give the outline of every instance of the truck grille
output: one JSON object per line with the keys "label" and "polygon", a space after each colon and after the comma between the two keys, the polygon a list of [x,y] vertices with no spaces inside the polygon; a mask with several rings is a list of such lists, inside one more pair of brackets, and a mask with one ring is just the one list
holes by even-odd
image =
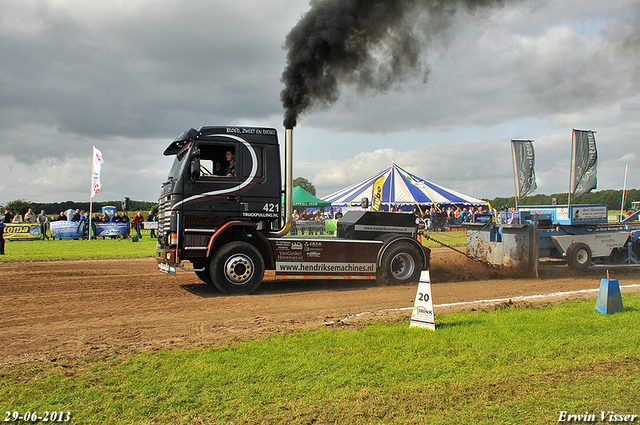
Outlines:
{"label": "truck grille", "polygon": [[171,215],[171,196],[165,196],[159,200],[158,228],[158,236],[159,238],[164,236],[168,233],[170,229]]}

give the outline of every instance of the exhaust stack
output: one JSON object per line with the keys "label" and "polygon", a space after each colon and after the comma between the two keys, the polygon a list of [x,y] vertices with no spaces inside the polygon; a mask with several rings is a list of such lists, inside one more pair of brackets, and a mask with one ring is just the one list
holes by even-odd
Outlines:
{"label": "exhaust stack", "polygon": [[291,223],[293,208],[292,196],[293,180],[293,128],[285,128],[285,162],[284,166],[285,170],[285,180],[284,184],[285,188],[284,199],[284,211],[285,215],[283,228],[270,234],[274,236],[283,236],[287,234],[293,224]]}

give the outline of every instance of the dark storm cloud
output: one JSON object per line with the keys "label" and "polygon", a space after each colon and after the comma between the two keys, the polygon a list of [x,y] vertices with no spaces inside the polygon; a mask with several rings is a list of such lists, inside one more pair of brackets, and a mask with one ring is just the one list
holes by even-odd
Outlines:
{"label": "dark storm cloud", "polygon": [[[403,131],[408,128],[423,131],[448,131],[461,126],[493,126],[527,116],[541,119],[553,114],[581,111],[638,94],[639,54],[637,47],[640,4],[627,1],[606,4],[590,1],[577,5],[566,2],[505,1],[503,7],[444,14],[444,19],[420,17],[415,28],[435,28],[428,36],[418,30],[413,33],[422,43],[424,60],[418,62],[422,67],[427,62],[431,71],[427,84],[421,84],[411,69],[403,75],[404,81],[394,87],[401,90],[371,91],[365,96],[358,92],[358,86],[344,77],[336,92],[312,89],[319,92],[315,110],[305,118],[305,125],[341,132],[352,131],[372,133]],[[321,79],[341,81],[329,71],[317,71]],[[325,107],[339,97],[335,109]],[[306,101],[294,91],[301,105]],[[332,94],[328,102],[323,99],[326,93]]]}
{"label": "dark storm cloud", "polygon": [[[421,60],[425,40],[434,37],[448,27],[450,17],[460,8],[472,11],[480,7],[502,5],[502,0],[461,0],[453,1],[431,0],[315,0],[311,3],[311,9],[291,31],[286,37],[287,65],[282,77],[285,87],[281,94],[281,100],[285,109],[284,127],[291,128],[295,126],[300,115],[314,105],[325,107],[333,105],[339,99],[339,87],[341,83],[353,83],[361,90],[386,91],[394,85],[400,83],[410,73],[419,73],[426,82],[428,69]],[[427,25],[419,25],[422,14],[428,15]]]}

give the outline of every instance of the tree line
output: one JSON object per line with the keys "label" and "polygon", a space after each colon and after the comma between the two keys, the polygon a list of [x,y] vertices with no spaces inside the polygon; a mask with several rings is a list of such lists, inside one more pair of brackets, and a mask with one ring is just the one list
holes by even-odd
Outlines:
{"label": "tree line", "polygon": [[[613,210],[620,211],[623,193],[623,190],[602,190],[600,191],[595,191],[584,194],[571,199],[571,204],[606,204],[609,210]],[[557,205],[567,205],[568,201],[568,193],[561,193],[548,195],[539,194],[531,196],[527,196],[519,199],[518,205],[552,205],[555,198]],[[515,197],[505,198],[501,197],[497,197],[491,200],[483,199],[491,203],[492,207],[499,209],[506,207],[510,208],[515,206]],[[636,189],[630,189],[625,191],[625,202],[623,210],[628,211],[631,207],[632,201],[640,201],[640,190]]]}
{"label": "tree line", "polygon": [[[79,209],[85,211],[89,211],[89,202],[78,202],[70,201],[51,203],[38,203],[20,199],[6,203],[4,207],[15,213],[24,215],[30,207],[37,214],[43,209],[47,215],[57,214],[62,211]],[[622,190],[603,190],[587,193],[571,199],[571,204],[606,204],[609,210],[620,210],[622,199]],[[566,205],[568,201],[568,193],[550,194],[552,195],[537,194],[519,199],[518,205],[552,205],[555,198],[557,205]],[[158,212],[158,206],[157,202],[131,200],[129,211],[149,211]],[[491,203],[492,208],[515,207],[515,197],[497,197],[492,199],[482,199]],[[640,189],[628,189],[625,194],[624,212],[630,210],[632,201],[640,201]],[[122,211],[122,201],[107,201],[105,202],[93,202],[93,212],[100,212],[103,206],[115,206],[117,210]],[[315,194],[315,187],[304,178],[299,178],[297,185],[304,187],[310,194]]]}
{"label": "tree line", "polygon": [[[606,204],[609,210],[613,210],[620,211],[623,192],[622,190],[602,190],[590,192],[571,199],[571,204]],[[537,194],[519,199],[518,205],[552,205],[554,201],[559,205],[568,205],[568,193],[560,193],[551,195]],[[498,209],[515,207],[515,197],[504,198],[502,197],[497,197],[493,199],[482,198],[490,203],[492,207]],[[632,201],[640,201],[640,190],[636,189],[630,189],[625,191],[625,204],[623,210],[628,211],[631,207]],[[316,188],[310,181],[303,177],[297,177],[293,182],[293,186],[301,186],[312,195],[316,196]]]}
{"label": "tree line", "polygon": [[[50,203],[41,203],[26,201],[28,200],[18,199],[7,203],[3,206],[14,213],[24,215],[30,207],[37,215],[43,209],[47,215],[56,215],[64,211],[71,209],[75,210],[78,209],[88,212],[90,206],[89,202],[78,202],[70,201]],[[152,211],[157,214],[158,204],[155,202],[131,200],[129,211],[141,211],[145,212]],[[103,202],[93,202],[92,209],[94,213],[101,213],[102,206],[114,206],[118,211],[122,211],[122,201],[107,201]]]}

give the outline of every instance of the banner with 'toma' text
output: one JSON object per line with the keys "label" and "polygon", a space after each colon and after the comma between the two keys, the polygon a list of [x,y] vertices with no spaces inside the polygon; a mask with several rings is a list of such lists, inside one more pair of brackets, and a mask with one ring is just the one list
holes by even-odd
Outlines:
{"label": "banner with 'toma' text", "polygon": [[24,223],[5,223],[4,233],[3,236],[5,240],[37,240],[41,238],[40,224]]}

